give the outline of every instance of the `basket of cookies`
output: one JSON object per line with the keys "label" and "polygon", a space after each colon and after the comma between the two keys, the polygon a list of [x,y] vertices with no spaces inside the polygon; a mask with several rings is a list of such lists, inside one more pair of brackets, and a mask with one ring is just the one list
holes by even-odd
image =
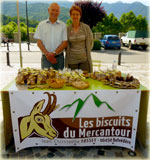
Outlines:
{"label": "basket of cookies", "polygon": [[62,88],[63,87],[65,82],[64,79],[56,78],[49,78],[49,80],[48,78],[46,82],[49,87],[56,89],[58,88]]}

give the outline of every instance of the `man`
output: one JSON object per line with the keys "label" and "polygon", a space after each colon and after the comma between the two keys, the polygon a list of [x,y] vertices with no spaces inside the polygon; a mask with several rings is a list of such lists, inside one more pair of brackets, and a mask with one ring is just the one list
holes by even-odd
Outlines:
{"label": "man", "polygon": [[52,67],[57,70],[59,69],[63,69],[64,67],[64,58],[63,51],[67,46],[67,31],[65,23],[57,19],[60,13],[60,8],[58,4],[57,3],[53,3],[49,6],[48,11],[49,15],[49,19],[43,21],[39,23],[38,27],[35,33],[34,38],[37,39],[37,44],[40,49],[42,52],[41,65],[42,69]]}

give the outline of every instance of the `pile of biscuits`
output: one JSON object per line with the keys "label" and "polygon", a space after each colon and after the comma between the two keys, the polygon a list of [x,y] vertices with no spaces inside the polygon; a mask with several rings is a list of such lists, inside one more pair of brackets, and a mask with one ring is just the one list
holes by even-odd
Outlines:
{"label": "pile of biscuits", "polygon": [[48,78],[52,78],[55,77],[55,72],[53,70],[49,70],[35,69],[27,67],[28,68],[25,68],[19,69],[18,74],[16,78],[16,84],[25,85],[25,84],[29,85],[33,85],[38,84],[36,85],[46,84],[46,82]]}
{"label": "pile of biscuits", "polygon": [[84,77],[83,72],[82,70],[77,70],[71,71],[70,69],[58,70],[58,71],[51,68],[49,69],[43,69],[45,70],[40,69],[26,68],[22,68],[24,69],[19,69],[18,74],[16,78],[16,84],[23,85],[28,85],[28,88],[42,88],[40,89],[47,88],[61,88],[65,85],[64,84],[68,86],[72,86],[78,89],[85,89],[89,87],[89,83],[84,81],[86,78]]}
{"label": "pile of biscuits", "polygon": [[119,71],[112,70],[102,71],[102,70],[91,73],[85,72],[87,71],[77,70],[72,70],[68,69],[60,70],[55,70],[51,68],[42,70],[42,69],[25,68],[23,69],[19,69],[18,74],[16,78],[16,84],[23,85],[27,84],[29,88],[33,88],[37,87],[42,89],[43,88],[61,88],[65,85],[68,86],[72,86],[78,89],[85,89],[89,87],[91,85],[84,79],[88,78],[92,78],[92,79],[100,81],[107,85],[109,85],[116,88],[125,89],[136,89],[140,87],[140,83],[139,80],[128,74],[129,75],[124,75]]}
{"label": "pile of biscuits", "polygon": [[105,71],[103,71],[95,72],[91,73],[90,76],[93,79],[95,79],[100,81],[107,85],[109,85],[116,88],[125,89],[136,89],[140,87],[140,83],[139,80],[128,74],[129,75],[121,75],[123,74],[119,71],[109,70]]}

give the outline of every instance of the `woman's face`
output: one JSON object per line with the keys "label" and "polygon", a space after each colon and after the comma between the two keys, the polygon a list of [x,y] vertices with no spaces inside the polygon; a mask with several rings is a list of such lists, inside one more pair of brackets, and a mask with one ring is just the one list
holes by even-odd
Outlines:
{"label": "woman's face", "polygon": [[76,10],[74,10],[71,12],[71,16],[70,14],[73,24],[75,22],[79,22],[81,17],[80,12]]}

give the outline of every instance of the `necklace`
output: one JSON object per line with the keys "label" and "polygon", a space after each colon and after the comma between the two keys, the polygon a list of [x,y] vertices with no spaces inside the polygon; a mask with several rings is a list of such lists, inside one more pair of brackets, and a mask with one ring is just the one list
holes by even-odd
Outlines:
{"label": "necklace", "polygon": [[77,33],[79,31],[80,27],[80,25],[76,26],[73,26],[72,24],[72,29],[74,33]]}

